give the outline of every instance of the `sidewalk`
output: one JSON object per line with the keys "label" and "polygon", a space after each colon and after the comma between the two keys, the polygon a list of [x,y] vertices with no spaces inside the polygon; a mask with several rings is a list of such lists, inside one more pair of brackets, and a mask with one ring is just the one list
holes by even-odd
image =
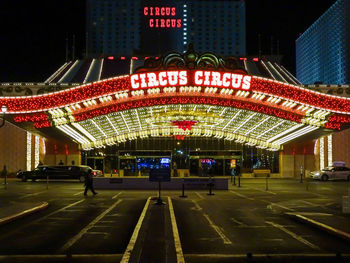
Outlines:
{"label": "sidewalk", "polygon": [[12,202],[14,201],[7,202],[3,202],[3,200],[0,204],[0,225],[3,225],[10,222],[22,217],[41,211],[47,208],[49,204],[46,202]]}
{"label": "sidewalk", "polygon": [[323,210],[322,212],[318,211],[302,212],[286,212],[285,215],[291,218],[301,222],[312,226],[328,233],[336,236],[345,240],[350,241],[350,214],[344,214],[344,215],[332,213],[327,213]]}

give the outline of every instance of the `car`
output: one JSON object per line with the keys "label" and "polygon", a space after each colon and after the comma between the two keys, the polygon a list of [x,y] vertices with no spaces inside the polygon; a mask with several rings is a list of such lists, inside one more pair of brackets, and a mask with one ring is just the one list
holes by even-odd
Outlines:
{"label": "car", "polygon": [[61,165],[55,166],[43,165],[39,166],[32,171],[19,171],[17,174],[17,178],[19,178],[23,181],[30,179],[34,181],[38,179],[46,179],[47,177],[50,179],[77,179],[81,182],[85,182],[85,176],[88,172],[91,167],[83,165],[77,165],[67,166]]}
{"label": "car", "polygon": [[350,181],[350,168],[343,166],[330,166],[325,168],[320,171],[314,171],[310,173],[311,178],[316,179],[323,181],[332,180],[345,180]]}

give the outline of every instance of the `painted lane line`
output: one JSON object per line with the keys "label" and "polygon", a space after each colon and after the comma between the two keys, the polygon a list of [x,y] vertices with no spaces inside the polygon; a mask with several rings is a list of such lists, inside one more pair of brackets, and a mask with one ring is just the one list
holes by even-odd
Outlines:
{"label": "painted lane line", "polygon": [[180,239],[176,222],[174,210],[172,202],[170,197],[168,195],[168,200],[170,216],[171,220],[172,228],[174,238],[175,250],[176,248],[177,263],[185,263],[185,260],[183,254],[181,243]]}
{"label": "painted lane line", "polygon": [[84,201],[86,199],[82,199],[82,200],[75,202],[64,207],[51,213],[50,214],[45,216],[45,217],[40,218],[32,222],[33,223],[37,223],[48,218],[49,217],[53,215],[63,211],[66,210],[66,209],[76,205]]}
{"label": "painted lane line", "polygon": [[271,225],[275,227],[289,235],[300,242],[314,249],[319,250],[321,249],[317,246],[306,240],[302,237],[298,235],[293,232],[292,232],[281,225],[278,224],[270,221],[266,221],[266,223]]}
{"label": "painted lane line", "polygon": [[294,209],[290,208],[287,207],[279,204],[264,200],[259,200],[262,202],[269,204],[268,207],[275,206],[282,208],[289,211],[295,211]]}
{"label": "painted lane line", "polygon": [[201,199],[205,199],[202,195],[197,192],[194,193]]}
{"label": "painted lane line", "polygon": [[277,195],[277,193],[267,190],[263,190],[256,188],[247,188],[250,189],[255,190],[260,192],[267,193],[275,195]]}
{"label": "painted lane line", "polygon": [[244,195],[236,192],[232,190],[230,190],[230,192],[242,198],[244,198],[250,200],[256,200],[253,198],[251,198]]}
{"label": "painted lane line", "polygon": [[205,218],[206,218],[209,223],[209,224],[220,237],[223,241],[224,244],[232,244],[232,243],[225,235],[220,228],[216,225],[214,223],[210,218],[209,215],[205,214],[203,214]]}
{"label": "painted lane line", "polygon": [[198,201],[192,200],[192,202],[193,202],[195,206],[195,210],[199,211],[202,210],[202,209],[197,202]]}
{"label": "painted lane line", "polygon": [[27,194],[24,196],[18,198],[21,199],[34,196],[44,193],[47,193],[47,190],[39,192],[36,193],[28,194]]}
{"label": "painted lane line", "polygon": [[113,196],[112,199],[114,199],[118,197],[118,196],[122,194],[122,192],[119,192],[119,193]]}
{"label": "painted lane line", "polygon": [[85,234],[108,213],[113,209],[121,202],[122,202],[122,199],[120,199],[116,202],[106,210],[97,217],[89,224],[84,228],[76,235],[69,240],[60,250],[62,252],[66,251],[69,248],[76,242]]}
{"label": "painted lane line", "polygon": [[151,197],[148,197],[147,201],[141,214],[137,224],[131,237],[127,247],[120,262],[121,263],[128,263],[130,259],[130,257],[136,243],[137,238],[144,219],[150,203]]}
{"label": "painted lane line", "polygon": [[238,220],[232,217],[229,219],[240,226],[247,226],[245,223],[241,222]]}
{"label": "painted lane line", "polygon": [[74,196],[82,194],[84,191],[81,191],[76,193],[75,192]]}

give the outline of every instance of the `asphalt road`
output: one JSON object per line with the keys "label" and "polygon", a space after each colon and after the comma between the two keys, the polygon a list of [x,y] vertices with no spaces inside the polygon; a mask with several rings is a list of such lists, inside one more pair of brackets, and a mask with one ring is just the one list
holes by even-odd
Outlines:
{"label": "asphalt road", "polygon": [[[296,180],[270,179],[267,192],[265,179],[243,179],[240,188],[231,185],[229,191],[215,191],[213,196],[207,195],[207,191],[185,191],[189,198],[179,198],[180,191],[163,191],[164,196],[171,196],[182,249],[186,262],[242,262],[253,259],[257,262],[312,262],[310,258],[318,262],[343,262],[335,257],[335,253],[350,254],[350,247],[348,243],[323,232],[294,221],[284,216],[282,212],[307,210],[311,207],[318,207],[322,212],[339,211],[341,196],[348,194],[350,184],[345,182],[325,182],[300,183]],[[0,262],[42,262],[35,258],[28,258],[28,255],[51,255],[51,262],[60,262],[60,256],[69,257],[79,255],[81,262],[118,262],[125,251],[148,197],[157,195],[156,191],[100,190],[98,196],[83,197],[83,185],[75,181],[64,182],[60,181],[50,183],[47,191],[45,182],[30,182],[10,181],[7,190],[0,188],[0,200],[13,203],[26,202],[47,201],[50,205],[48,209],[15,221],[0,227]],[[18,255],[10,260],[3,255]],[[305,260],[292,261],[300,258]],[[265,258],[268,254],[272,258]]]}

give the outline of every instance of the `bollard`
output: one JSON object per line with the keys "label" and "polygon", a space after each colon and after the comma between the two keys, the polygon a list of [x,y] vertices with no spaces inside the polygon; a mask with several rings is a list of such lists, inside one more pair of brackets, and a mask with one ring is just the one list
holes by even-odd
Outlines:
{"label": "bollard", "polygon": [[266,178],[266,191],[268,191],[268,175]]}
{"label": "bollard", "polygon": [[238,177],[238,187],[241,187],[240,180],[240,174]]}
{"label": "bollard", "polygon": [[7,189],[7,174],[5,174],[4,181],[4,188]]}
{"label": "bollard", "polygon": [[185,185],[183,180],[182,185],[182,195],[179,197],[184,198],[188,197],[187,196],[186,194],[185,196]]}
{"label": "bollard", "polygon": [[47,174],[46,181],[46,188],[48,191],[48,186],[49,176]]}
{"label": "bollard", "polygon": [[236,185],[236,176],[234,176],[233,179],[233,185]]}

